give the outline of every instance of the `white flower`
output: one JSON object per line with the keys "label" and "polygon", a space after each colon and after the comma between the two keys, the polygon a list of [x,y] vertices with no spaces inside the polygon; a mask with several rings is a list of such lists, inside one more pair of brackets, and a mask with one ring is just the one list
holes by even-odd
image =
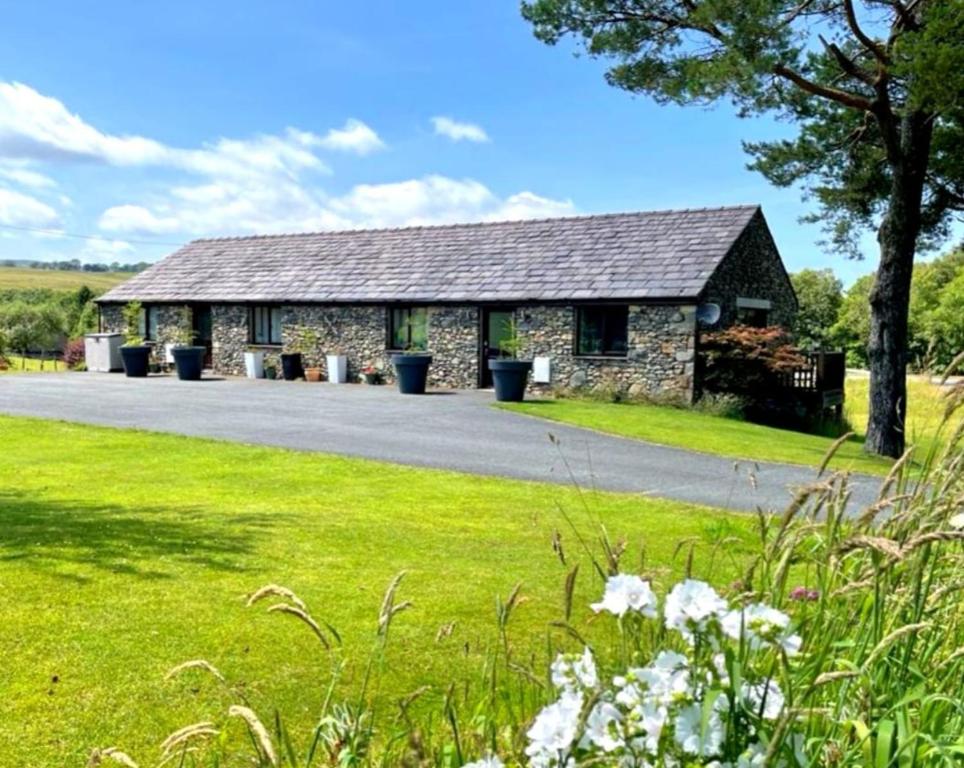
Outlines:
{"label": "white flower", "polygon": [[692,641],[694,633],[704,631],[710,623],[719,619],[727,610],[727,603],[705,582],[688,579],[674,586],[667,597],[664,612],[666,628],[678,630],[687,640]]}
{"label": "white flower", "polygon": [[464,764],[461,768],[504,768],[504,764],[498,756],[492,755],[488,755],[477,761]]}
{"label": "white flower", "polygon": [[654,701],[648,700],[634,710],[634,714],[637,718],[636,725],[644,734],[641,745],[637,740],[636,749],[641,748],[650,753],[655,754],[659,751],[659,743],[662,732],[668,718],[668,711],[666,707],[658,704]]}
{"label": "white flower", "polygon": [[960,529],[964,528],[964,513],[960,513],[955,515],[949,519],[949,525],[956,529]]}
{"label": "white flower", "polygon": [[792,656],[798,653],[802,644],[801,636],[789,633],[790,617],[766,604],[756,603],[728,612],[721,621],[724,632],[731,638],[739,640],[742,632],[752,650],[758,650],[766,644],[778,645],[784,649],[788,655]]}
{"label": "white flower", "polygon": [[760,768],[765,765],[766,748],[761,743],[757,742],[752,744],[737,757],[736,768]]}
{"label": "white flower", "polygon": [[621,617],[630,610],[635,611],[646,617],[653,618],[657,616],[657,599],[648,582],[635,575],[623,574],[618,574],[607,579],[602,601],[591,605],[592,609],[598,613],[605,610],[617,616]]}
{"label": "white flower", "polygon": [[619,727],[622,721],[622,715],[616,707],[607,702],[600,702],[594,706],[587,719],[585,729],[585,747],[590,743],[596,745],[605,752],[612,752],[624,746],[624,742]]}
{"label": "white flower", "polygon": [[559,654],[551,666],[551,678],[554,685],[561,690],[595,689],[598,681],[595,663],[590,650],[587,646],[581,656]]}
{"label": "white flower", "polygon": [[690,679],[686,657],[673,651],[662,651],[650,665],[637,671],[636,677],[645,684],[648,694],[656,703],[668,706],[683,700],[691,694],[690,687]]}
{"label": "white flower", "polygon": [[699,702],[680,708],[674,723],[674,737],[678,745],[687,753],[696,755],[709,756],[718,753],[724,738],[724,726],[718,712],[713,709],[710,714],[704,728],[702,707]]}
{"label": "white flower", "polygon": [[771,680],[764,683],[750,684],[744,683],[741,689],[741,695],[746,703],[748,709],[766,720],[774,720],[778,718],[785,705],[785,698],[777,683]]}
{"label": "white flower", "polygon": [[530,765],[534,768],[557,765],[562,761],[564,752],[569,749],[575,739],[583,702],[582,693],[571,691],[563,691],[559,699],[541,710],[527,733],[529,743],[525,751],[530,758]]}

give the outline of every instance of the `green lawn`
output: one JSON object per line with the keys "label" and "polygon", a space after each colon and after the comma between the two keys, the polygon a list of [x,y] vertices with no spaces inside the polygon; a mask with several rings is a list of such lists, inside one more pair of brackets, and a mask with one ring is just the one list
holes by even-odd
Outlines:
{"label": "green lawn", "polygon": [[4,369],[0,368],[0,375],[10,373],[26,372],[30,373],[45,372],[64,371],[65,367],[62,362],[51,359],[44,360],[41,368],[41,360],[33,358],[23,358],[13,355],[8,355],[5,359],[9,367]]}
{"label": "green lawn", "polygon": [[[749,551],[751,518],[660,500],[403,467],[351,459],[141,432],[0,416],[0,639],[0,723],[0,765],[82,765],[90,747],[120,745],[149,765],[156,761],[158,740],[175,727],[210,717],[233,701],[198,674],[164,683],[164,672],[178,662],[202,656],[242,685],[253,706],[269,719],[275,704],[303,731],[315,718],[330,666],[317,641],[294,619],[244,607],[244,596],[267,582],[288,585],[341,631],[353,674],[370,645],[382,591],[395,572],[409,571],[399,596],[415,603],[394,625],[382,698],[390,700],[427,682],[438,687],[473,676],[487,647],[495,641],[494,598],[521,581],[527,598],[512,621],[516,650],[545,650],[545,622],[561,617],[564,568],[551,549],[552,532],[561,531],[569,565],[582,561],[574,620],[582,621],[600,589],[563,518],[563,510],[588,534],[601,519],[613,536],[627,536],[629,567],[637,567],[644,545],[647,569],[663,583],[684,568],[685,551],[674,558],[675,543],[692,536],[700,540],[696,574],[727,584],[738,573],[734,559]],[[455,620],[453,635],[436,643],[437,630]],[[612,631],[607,621],[589,631]]]}
{"label": "green lawn", "polygon": [[22,267],[0,267],[0,290],[11,289],[33,289],[74,290],[85,285],[96,292],[105,291],[131,278],[133,273],[123,272],[89,272],[66,270],[47,270]]}
{"label": "green lawn", "polygon": [[[683,447],[735,458],[818,466],[834,440],[829,438],[774,428],[683,409],[645,404],[617,404],[575,399],[537,400],[499,406],[516,412],[660,444]],[[840,447],[833,462],[834,467],[878,475],[886,474],[891,465],[890,461],[864,454],[861,435],[866,430],[867,410],[867,379],[850,378],[847,384],[847,416],[858,435]],[[920,378],[912,377],[909,382],[908,436],[911,442],[917,442],[925,449],[930,446],[932,431],[938,427],[942,410],[939,388]]]}

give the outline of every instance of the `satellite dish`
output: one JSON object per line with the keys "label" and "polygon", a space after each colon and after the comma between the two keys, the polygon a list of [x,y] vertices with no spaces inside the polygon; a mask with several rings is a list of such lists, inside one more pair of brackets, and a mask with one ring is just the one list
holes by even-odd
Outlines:
{"label": "satellite dish", "polygon": [[721,309],[719,305],[715,303],[705,303],[698,306],[696,314],[697,321],[709,326],[715,325],[719,320],[721,316]]}

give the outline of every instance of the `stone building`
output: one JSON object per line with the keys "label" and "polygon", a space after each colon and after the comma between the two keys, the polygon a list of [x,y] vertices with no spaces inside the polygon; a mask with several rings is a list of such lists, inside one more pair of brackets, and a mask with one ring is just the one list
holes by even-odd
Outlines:
{"label": "stone building", "polygon": [[391,379],[390,353],[403,348],[427,349],[433,356],[429,384],[438,387],[473,388],[491,384],[485,359],[498,355],[513,329],[520,357],[542,358],[536,387],[574,387],[613,384],[638,392],[673,393],[689,400],[695,389],[695,357],[703,324],[696,319],[699,306],[710,302],[721,307],[719,326],[739,322],[760,325],[789,325],[797,308],[795,294],[759,206],[617,214],[525,221],[198,240],[186,246],[99,298],[102,331],[121,330],[122,305],[135,299],[144,305],[143,332],[153,344],[168,340],[183,306],[191,307],[199,340],[209,348],[209,362],[217,374],[241,374],[245,349],[280,353],[311,328],[315,342],[308,361],[323,368],[326,354],[346,354],[352,381],[365,366],[380,368]]}

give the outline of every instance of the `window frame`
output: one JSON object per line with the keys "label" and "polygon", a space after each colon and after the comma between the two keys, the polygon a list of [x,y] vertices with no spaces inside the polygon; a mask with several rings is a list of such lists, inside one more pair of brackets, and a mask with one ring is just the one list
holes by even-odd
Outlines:
{"label": "window frame", "polygon": [[[388,305],[386,315],[386,351],[395,352],[403,352],[411,350],[416,353],[428,352],[428,346],[429,307],[425,305]],[[414,348],[411,344],[411,313],[416,310],[424,311],[425,333],[425,343],[423,348]],[[408,313],[407,342],[403,347],[396,345],[396,333],[395,312]]]}
{"label": "window frame", "polygon": [[[629,304],[596,304],[594,305],[583,305],[574,307],[573,318],[573,356],[583,358],[601,358],[614,359],[627,358],[629,353]],[[619,310],[624,323],[623,338],[624,349],[620,350],[605,350],[586,352],[582,351],[584,312],[606,312],[607,310],[611,313]],[[607,333],[607,328],[612,316],[604,314],[603,330],[601,335],[604,346]]]}
{"label": "window frame", "polygon": [[[283,345],[283,327],[280,306],[271,304],[256,304],[248,307],[247,317],[248,337],[248,344],[261,347],[279,347]],[[258,317],[259,312],[267,313],[267,332],[265,341],[257,341]],[[277,313],[277,337],[271,336],[274,329],[273,313]]]}
{"label": "window frame", "polygon": [[[772,308],[772,304],[770,300],[741,297],[737,297],[736,302],[736,310],[734,318],[736,324],[747,325],[751,327],[758,327],[762,328],[769,327]],[[762,325],[757,323],[748,323],[742,315],[746,313],[754,314],[758,317],[762,316],[763,321]]]}
{"label": "window frame", "polygon": [[138,323],[138,333],[145,342],[154,342],[158,341],[159,330],[158,321],[158,307],[154,305],[142,305]]}

